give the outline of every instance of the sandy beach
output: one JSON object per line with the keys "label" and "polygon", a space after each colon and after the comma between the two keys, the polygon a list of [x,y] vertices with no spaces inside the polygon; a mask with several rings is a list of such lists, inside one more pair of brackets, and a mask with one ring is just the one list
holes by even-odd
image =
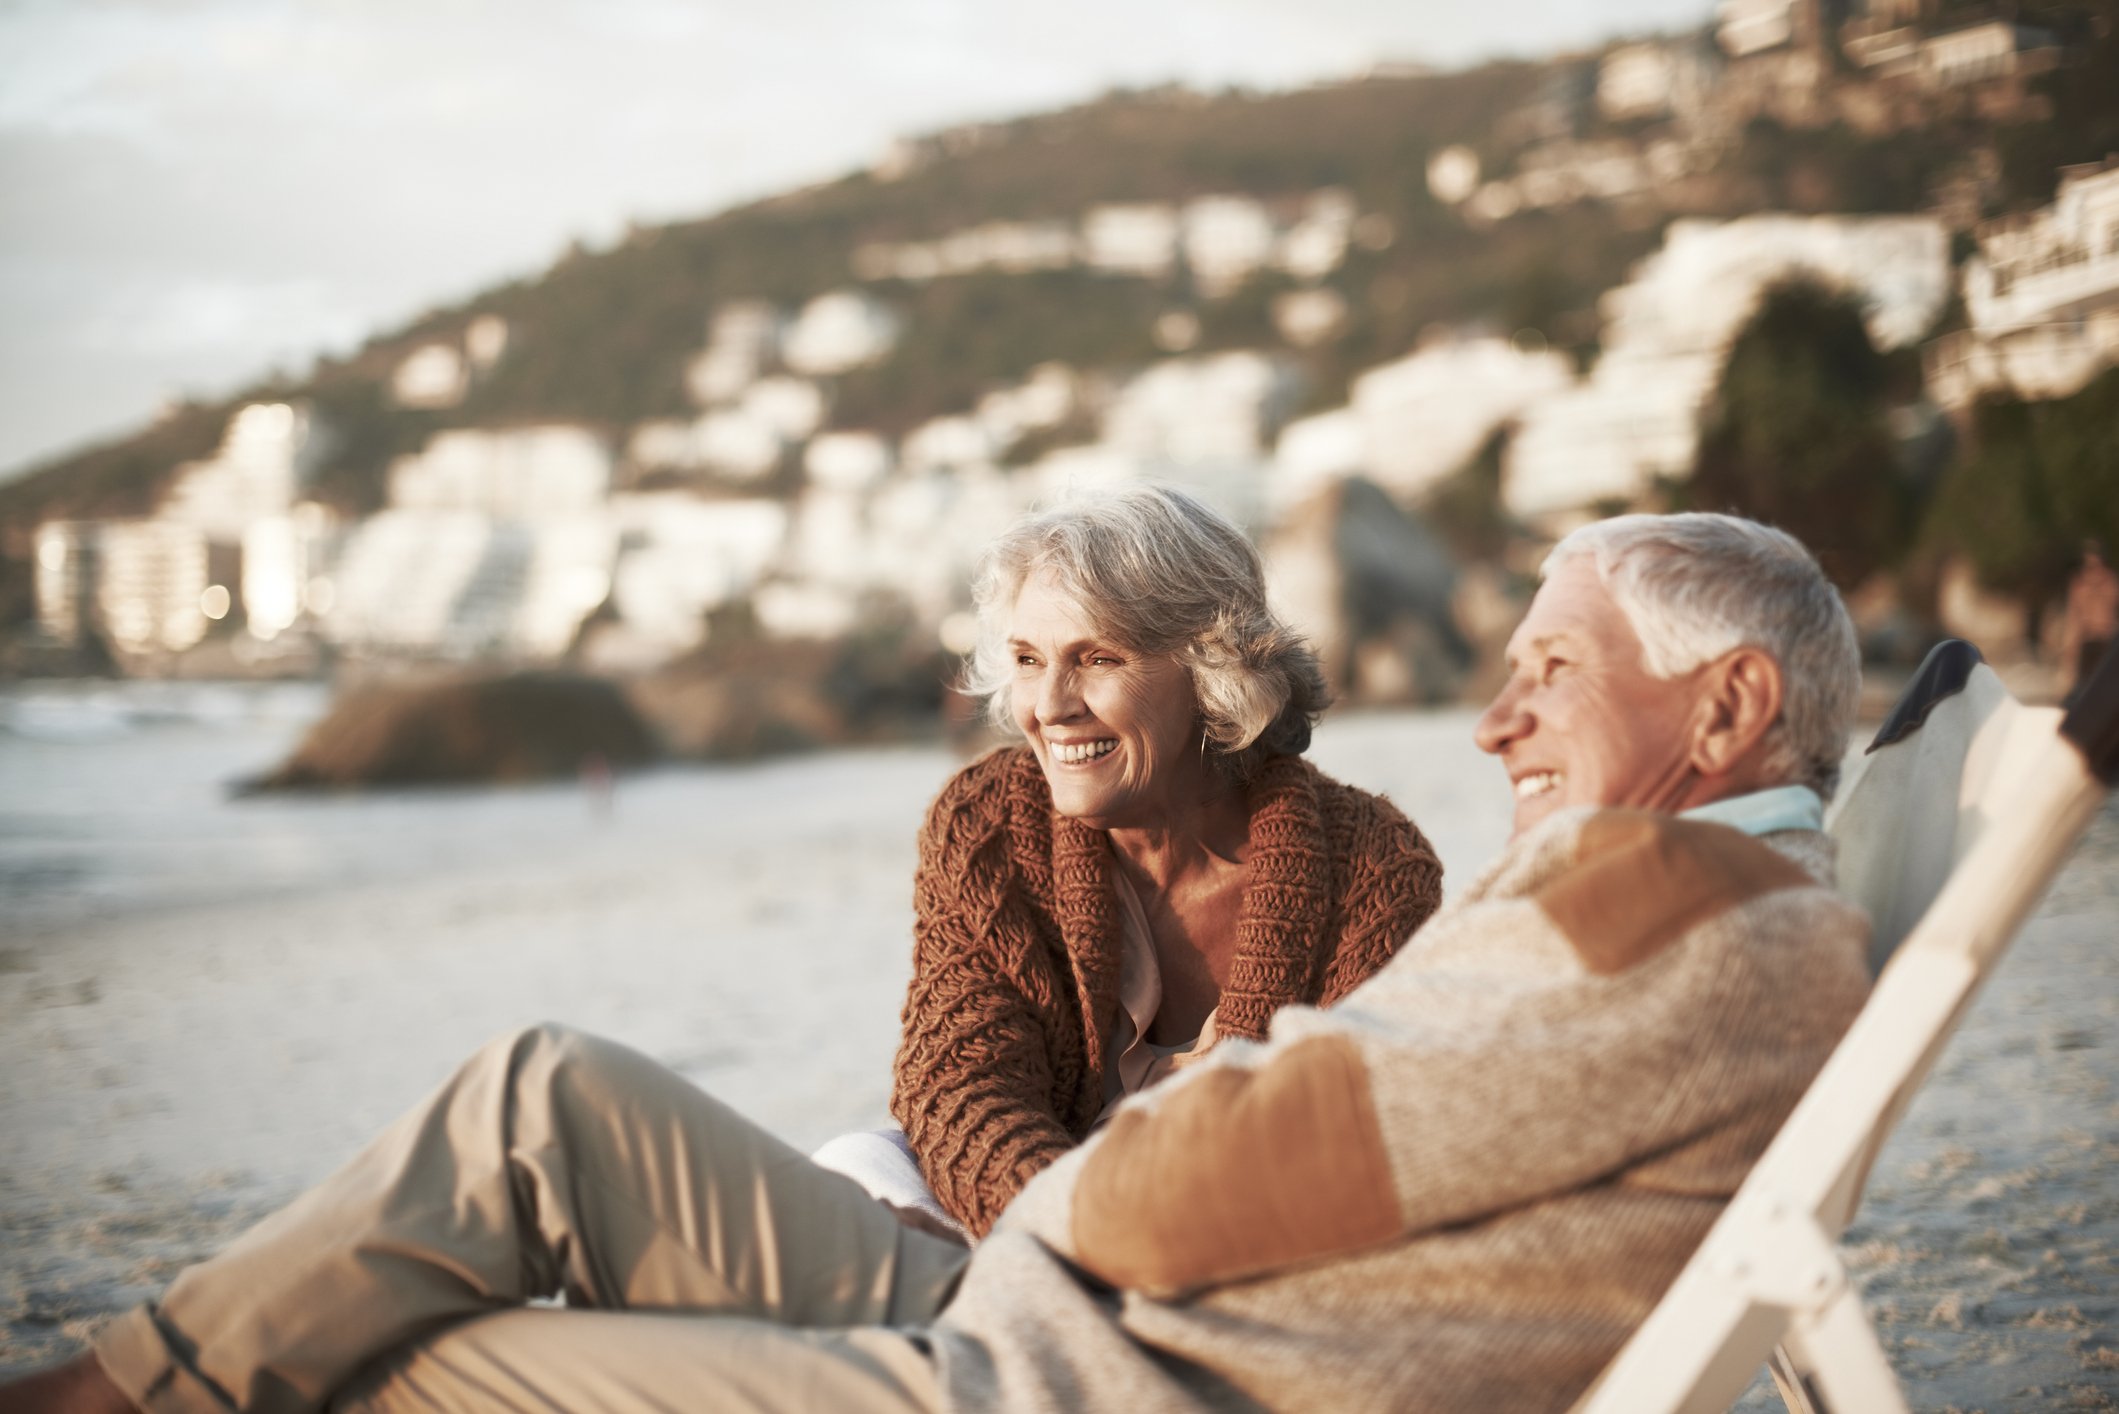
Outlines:
{"label": "sandy beach", "polygon": [[[198,695],[146,712],[124,698],[95,731],[61,698],[20,688],[0,703],[0,1167],[0,1372],[73,1350],[98,1319],[150,1295],[179,1268],[327,1171],[494,1032],[548,1018],[607,1034],[657,1057],[800,1146],[882,1120],[908,946],[914,832],[926,802],[957,761],[940,746],[847,752],[740,767],[664,769],[621,780],[607,810],[579,786],[229,801],[224,785],[272,763],[321,703],[301,690]],[[1971,1017],[1882,1161],[1846,1247],[1916,1409],[2119,1409],[2119,811],[2108,808]],[[1509,804],[1498,768],[1470,748],[1468,711],[1342,717],[1326,725],[1313,752],[1324,769],[1395,798],[1437,842],[1452,880],[1467,881],[1505,839]],[[1777,1407],[1758,1387],[1740,1407]]]}

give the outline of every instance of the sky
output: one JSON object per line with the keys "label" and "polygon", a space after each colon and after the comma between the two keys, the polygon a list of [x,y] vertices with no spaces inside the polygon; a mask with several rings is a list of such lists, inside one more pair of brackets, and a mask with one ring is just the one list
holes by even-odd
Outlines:
{"label": "sky", "polygon": [[124,433],[171,396],[221,396],[276,367],[297,372],[427,308],[543,268],[572,240],[607,243],[630,222],[687,218],[868,165],[899,135],[1064,106],[1119,85],[1284,88],[1408,60],[1450,68],[1501,55],[1546,55],[1616,35],[1693,27],[1708,19],[1712,0],[1084,0],[1033,6],[1000,0],[125,0],[0,0],[0,480],[68,449]]}

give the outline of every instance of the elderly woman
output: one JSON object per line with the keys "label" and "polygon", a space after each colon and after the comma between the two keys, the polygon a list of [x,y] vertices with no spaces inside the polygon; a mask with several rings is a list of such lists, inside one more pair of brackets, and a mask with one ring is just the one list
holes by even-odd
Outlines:
{"label": "elderly woman", "polygon": [[1085,501],[1022,521],[991,550],[975,591],[982,629],[970,679],[994,721],[1023,739],[962,770],[939,794],[922,832],[915,898],[917,945],[891,1104],[904,1136],[889,1134],[920,1171],[852,1135],[818,1153],[898,1206],[946,1214],[981,1235],[1028,1179],[1079,1141],[1117,1104],[1226,1037],[1262,1040],[1273,1012],[1291,1003],[1330,1004],[1373,974],[1440,903],[1440,863],[1420,832],[1385,800],[1329,779],[1300,757],[1327,693],[1314,653],[1269,611],[1260,559],[1242,533],[1190,495],[1150,486]]}

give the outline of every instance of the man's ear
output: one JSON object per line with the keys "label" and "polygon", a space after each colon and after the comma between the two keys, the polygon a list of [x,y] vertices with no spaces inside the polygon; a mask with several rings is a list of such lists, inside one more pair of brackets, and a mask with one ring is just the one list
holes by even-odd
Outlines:
{"label": "man's ear", "polygon": [[1780,716],[1784,691],[1783,671],[1772,655],[1754,647],[1740,647],[1703,666],[1701,707],[1695,728],[1689,763],[1702,778],[1742,775],[1756,756],[1761,741]]}

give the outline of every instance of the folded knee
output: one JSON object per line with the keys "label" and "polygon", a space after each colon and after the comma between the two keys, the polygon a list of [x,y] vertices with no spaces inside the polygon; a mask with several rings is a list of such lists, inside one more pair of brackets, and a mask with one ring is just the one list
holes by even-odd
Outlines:
{"label": "folded knee", "polygon": [[587,1034],[559,1022],[546,1021],[507,1030],[491,1038],[475,1052],[467,1064],[474,1067],[499,1065],[510,1070],[520,1070],[526,1063],[540,1059],[558,1059],[570,1055]]}
{"label": "folded knee", "polygon": [[579,1030],[554,1022],[543,1022],[499,1033],[479,1048],[459,1069],[458,1082],[475,1090],[498,1089],[515,1093],[525,1084],[545,1089],[553,1078],[579,1069],[594,1039]]}
{"label": "folded knee", "polygon": [[638,1070],[654,1063],[621,1045],[589,1032],[555,1022],[544,1022],[511,1030],[493,1039],[472,1062],[473,1067],[484,1067],[520,1101],[532,1095],[563,1103],[569,1100],[600,1100],[623,1095],[639,1084]]}

